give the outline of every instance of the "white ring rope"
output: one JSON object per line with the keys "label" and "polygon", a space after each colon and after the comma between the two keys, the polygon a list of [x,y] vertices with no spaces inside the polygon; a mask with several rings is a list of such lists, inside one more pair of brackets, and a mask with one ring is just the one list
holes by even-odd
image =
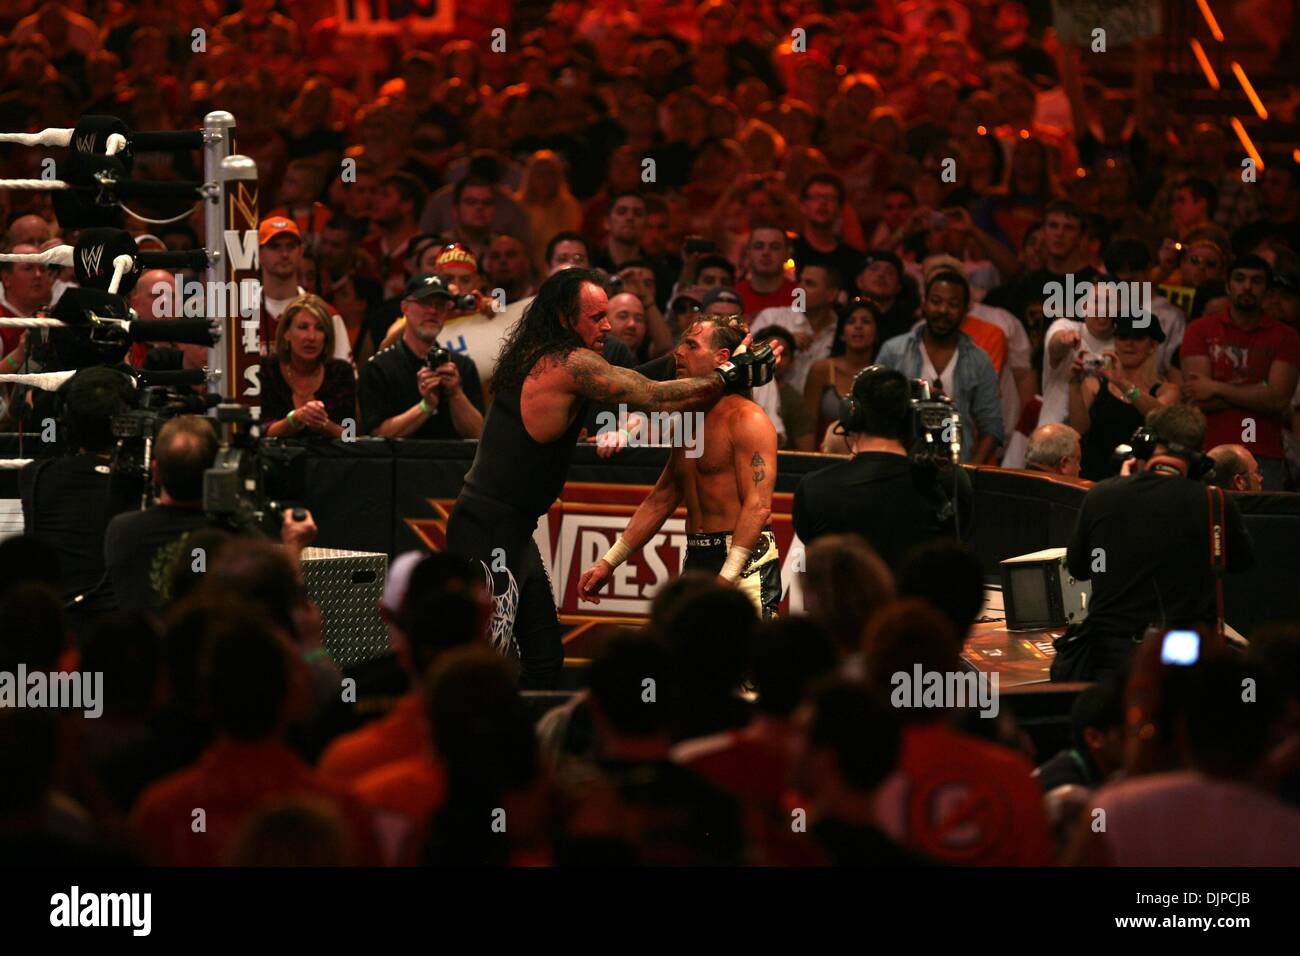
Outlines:
{"label": "white ring rope", "polygon": [[29,385],[47,391],[56,391],[65,382],[76,374],[78,370],[68,370],[38,373],[0,373],[0,384],[7,383]]}
{"label": "white ring rope", "polygon": [[42,265],[55,265],[63,267],[74,267],[74,247],[65,244],[52,247],[44,252],[21,254],[14,253],[6,254],[0,254],[0,262],[23,263],[34,263]]}
{"label": "white ring rope", "polygon": [[105,155],[112,156],[124,150],[127,146],[127,142],[126,137],[119,133],[113,133],[107,138]]}
{"label": "white ring rope", "polygon": [[37,133],[0,133],[0,142],[12,142],[27,146],[47,146],[66,147],[70,145],[75,130],[69,128],[48,128]]}
{"label": "white ring rope", "polygon": [[22,328],[26,329],[53,328],[63,328],[70,327],[67,323],[59,319],[47,318],[12,317],[2,317],[0,321],[0,328]]}
{"label": "white ring rope", "polygon": [[77,188],[75,185],[64,181],[39,179],[0,179],[0,189],[11,190],[24,190],[47,191],[67,190]]}
{"label": "white ring rope", "polygon": [[20,469],[35,460],[33,459],[0,459],[0,470],[15,470]]}

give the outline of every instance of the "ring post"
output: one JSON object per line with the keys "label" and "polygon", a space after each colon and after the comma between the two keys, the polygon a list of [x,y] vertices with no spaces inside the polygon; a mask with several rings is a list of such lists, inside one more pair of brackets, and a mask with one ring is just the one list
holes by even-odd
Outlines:
{"label": "ring post", "polygon": [[[232,153],[235,130],[235,118],[230,112],[218,110],[208,113],[204,119],[204,181],[217,184],[217,192],[205,202],[204,241],[209,257],[209,264],[204,276],[205,289],[219,288],[215,283],[225,281],[227,268],[224,241],[224,214],[225,194],[222,178],[221,163]],[[209,373],[208,390],[230,396],[226,360],[226,336],[209,351],[208,362]],[[182,298],[183,290],[178,289],[175,296],[178,301]]]}

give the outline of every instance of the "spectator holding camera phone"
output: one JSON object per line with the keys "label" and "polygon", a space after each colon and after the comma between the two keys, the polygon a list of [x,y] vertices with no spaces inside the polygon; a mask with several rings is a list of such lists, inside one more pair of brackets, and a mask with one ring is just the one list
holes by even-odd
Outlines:
{"label": "spectator holding camera phone", "polygon": [[1116,446],[1127,441],[1142,424],[1149,412],[1178,400],[1179,387],[1159,376],[1154,359],[1158,346],[1166,339],[1160,325],[1153,315],[1115,318],[1114,323],[1114,349],[1101,355],[1081,352],[1075,354],[1070,369],[1068,424],[1081,435],[1081,455],[1080,476],[1092,482],[1119,475],[1120,464],[1112,454]]}
{"label": "spectator holding camera phone", "polygon": [[335,332],[329,308],[317,295],[305,294],[290,302],[276,330],[274,361],[263,362],[262,419],[270,423],[265,433],[272,438],[320,437],[338,440],[344,433],[344,421],[356,416],[355,379],[351,363],[333,357]]}
{"label": "spectator holding camera phone", "polygon": [[393,345],[377,353],[361,369],[358,392],[364,431],[374,436],[431,439],[479,438],[483,427],[483,394],[476,366],[469,358],[438,347],[437,338],[453,308],[455,295],[439,277],[425,272],[409,280],[402,303],[405,323],[401,338]]}

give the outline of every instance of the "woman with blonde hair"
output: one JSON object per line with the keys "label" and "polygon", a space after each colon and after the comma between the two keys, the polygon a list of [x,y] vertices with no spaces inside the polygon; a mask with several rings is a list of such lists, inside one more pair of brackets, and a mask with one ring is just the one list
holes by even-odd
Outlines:
{"label": "woman with blonde hair", "polygon": [[332,358],[334,347],[334,326],[329,306],[316,295],[306,294],[292,300],[277,324],[274,354],[262,362],[262,421],[268,424],[264,433],[273,438],[306,437],[341,438],[345,419],[356,421],[355,377],[351,364],[345,360]]}
{"label": "woman with blonde hair", "polygon": [[563,160],[552,150],[538,150],[528,159],[519,190],[514,195],[514,200],[524,208],[528,216],[532,245],[531,253],[540,275],[545,275],[548,271],[545,259],[545,247],[550,237],[560,232],[580,230],[582,223],[582,206],[570,191],[566,178]]}

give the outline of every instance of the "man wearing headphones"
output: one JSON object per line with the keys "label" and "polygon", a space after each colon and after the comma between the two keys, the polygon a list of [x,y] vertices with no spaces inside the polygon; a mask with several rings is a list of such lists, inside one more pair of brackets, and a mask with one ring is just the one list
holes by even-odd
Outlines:
{"label": "man wearing headphones", "polygon": [[117,607],[110,588],[102,586],[105,576],[103,537],[112,517],[138,506],[143,487],[143,481],[112,473],[112,451],[116,442],[111,420],[131,407],[134,387],[127,375],[110,367],[99,366],[80,370],[59,391],[62,408],[56,435],[65,453],[60,457],[40,459],[25,466],[19,475],[25,531],[46,540],[60,556],[60,594],[65,603],[84,596],[72,621],[77,629],[89,621],[89,616]]}
{"label": "man wearing headphones", "polygon": [[[1211,508],[1216,507],[1201,479],[1213,465],[1200,451],[1206,435],[1206,416],[1192,405],[1176,404],[1152,410],[1133,440],[1132,473],[1097,483],[1085,496],[1067,552],[1069,574],[1092,583],[1087,617],[1057,639],[1051,677],[1058,681],[1099,680],[1121,671],[1151,625],[1166,628],[1212,627],[1216,617],[1216,579],[1210,556],[1212,539]],[[1247,571],[1253,564],[1253,547],[1235,503],[1227,497],[1221,514],[1227,572]]]}
{"label": "man wearing headphones", "polygon": [[[654,489],[638,508],[614,546],[581,576],[578,595],[584,600],[599,603],[596,593],[632,553],[647,545],[682,502],[687,508],[688,545],[681,572],[700,570],[715,574],[744,591],[763,618],[775,618],[781,597],[780,561],[775,538],[768,524],[777,470],[777,438],[775,426],[749,392],[721,396],[705,413],[694,413],[703,426],[674,439],[672,452]],[[683,333],[674,353],[678,378],[702,377],[734,355],[748,331],[742,320],[734,317],[703,315]]]}
{"label": "man wearing headphones", "polygon": [[795,491],[792,517],[797,534],[805,546],[826,534],[856,533],[865,538],[891,568],[896,570],[913,546],[938,538],[950,538],[970,527],[973,497],[969,478],[961,468],[910,461],[905,443],[911,439],[911,398],[909,382],[901,372],[881,366],[871,366],[859,372],[843,402],[839,427],[846,434],[853,458],[805,476]]}

